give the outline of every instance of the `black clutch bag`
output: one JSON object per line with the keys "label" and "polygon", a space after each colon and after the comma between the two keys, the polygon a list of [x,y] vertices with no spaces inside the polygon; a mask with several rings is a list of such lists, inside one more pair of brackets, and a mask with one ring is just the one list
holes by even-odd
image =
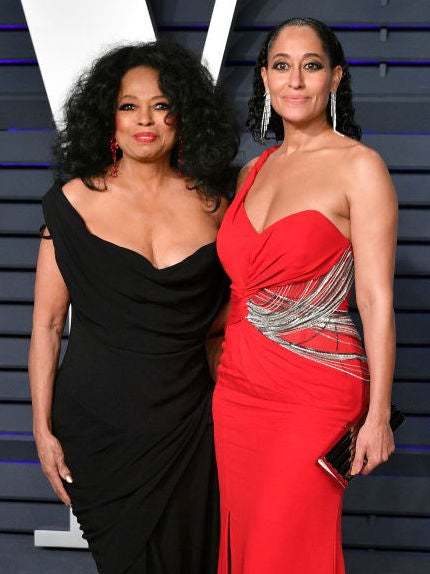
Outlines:
{"label": "black clutch bag", "polygon": [[[357,435],[364,421],[365,417],[362,418],[351,425],[344,435],[334,445],[327,453],[318,459],[318,464],[325,470],[340,484],[345,488],[353,477],[350,473],[352,463],[355,453],[355,446]],[[401,411],[392,404],[391,409],[390,425],[394,433],[405,421],[405,417]]]}

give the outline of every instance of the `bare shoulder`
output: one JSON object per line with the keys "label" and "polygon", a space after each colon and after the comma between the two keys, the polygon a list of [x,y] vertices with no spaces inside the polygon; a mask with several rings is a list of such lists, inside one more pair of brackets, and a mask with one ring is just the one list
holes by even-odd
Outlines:
{"label": "bare shoulder", "polygon": [[97,195],[91,189],[86,186],[80,178],[76,178],[63,185],[62,190],[67,199],[75,206],[83,206],[94,199]]}
{"label": "bare shoulder", "polygon": [[249,173],[252,169],[258,160],[260,158],[257,156],[251,160],[241,168],[241,169],[238,176],[236,190],[240,189],[244,183]]}
{"label": "bare shoulder", "polygon": [[82,199],[82,196],[88,192],[88,188],[84,184],[81,179],[77,178],[69,181],[63,185],[62,190],[64,194],[67,198],[73,202]]}
{"label": "bare shoulder", "polygon": [[343,164],[347,169],[353,178],[360,178],[364,176],[369,177],[388,176],[388,170],[384,161],[377,151],[359,142],[355,142],[351,145],[343,148]]}
{"label": "bare shoulder", "polygon": [[362,144],[359,144],[345,151],[344,161],[346,166],[347,188],[346,194],[350,208],[351,221],[358,221],[362,229],[368,229],[368,226],[380,221],[389,222],[394,230],[397,214],[397,198],[395,189],[386,165],[378,152]]}
{"label": "bare shoulder", "polygon": [[377,151],[362,144],[357,142],[357,144],[344,149],[343,164],[346,170],[349,184],[348,188],[351,194],[357,194],[364,198],[368,194],[375,195],[373,194],[395,195],[394,187],[391,180],[387,166]]}

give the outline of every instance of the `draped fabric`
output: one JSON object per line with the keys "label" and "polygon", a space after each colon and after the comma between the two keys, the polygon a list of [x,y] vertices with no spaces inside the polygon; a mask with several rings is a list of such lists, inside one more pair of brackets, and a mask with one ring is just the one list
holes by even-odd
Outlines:
{"label": "draped fabric", "polygon": [[209,574],[216,568],[218,529],[218,492],[213,445],[211,402],[213,387],[205,355],[204,338],[224,295],[226,280],[217,257],[214,243],[205,245],[181,262],[164,269],[157,269],[140,254],[104,240],[90,233],[81,217],[57,185],[44,196],[43,204],[46,222],[54,243],[56,260],[70,294],[72,307],[72,325],[66,353],[56,378],[53,411],[53,428],[63,447],[74,481],[68,488],[76,514],[101,574]]}
{"label": "draped fabric", "polygon": [[303,283],[295,283],[262,289],[253,295],[247,302],[248,312],[246,319],[267,337],[301,356],[305,357],[367,381],[369,376],[362,364],[353,363],[352,359],[357,359],[365,363],[367,362],[358,332],[347,310],[340,308],[351,289],[353,278],[353,257],[351,248],[347,247],[337,263],[327,273]]}

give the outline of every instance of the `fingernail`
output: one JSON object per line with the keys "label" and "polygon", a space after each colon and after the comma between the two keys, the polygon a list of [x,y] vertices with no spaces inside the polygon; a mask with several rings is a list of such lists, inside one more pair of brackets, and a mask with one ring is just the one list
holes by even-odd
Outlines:
{"label": "fingernail", "polygon": [[67,483],[71,484],[73,483],[73,479],[70,473],[65,476],[65,480]]}

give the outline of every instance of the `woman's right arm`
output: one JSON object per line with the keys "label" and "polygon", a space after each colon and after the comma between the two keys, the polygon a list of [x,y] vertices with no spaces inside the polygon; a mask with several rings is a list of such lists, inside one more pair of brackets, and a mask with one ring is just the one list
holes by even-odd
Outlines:
{"label": "woman's right arm", "polygon": [[53,242],[48,238],[49,234],[46,228],[41,243],[37,264],[34,299],[33,324],[29,355],[29,374],[32,400],[33,416],[33,431],[42,468],[57,495],[65,504],[70,506],[71,501],[63,485],[61,478],[71,483],[71,474],[65,463],[63,451],[59,442],[52,433],[51,414],[54,383],[61,345],[61,340],[67,315],[70,300],[67,288],[56,263]]}

